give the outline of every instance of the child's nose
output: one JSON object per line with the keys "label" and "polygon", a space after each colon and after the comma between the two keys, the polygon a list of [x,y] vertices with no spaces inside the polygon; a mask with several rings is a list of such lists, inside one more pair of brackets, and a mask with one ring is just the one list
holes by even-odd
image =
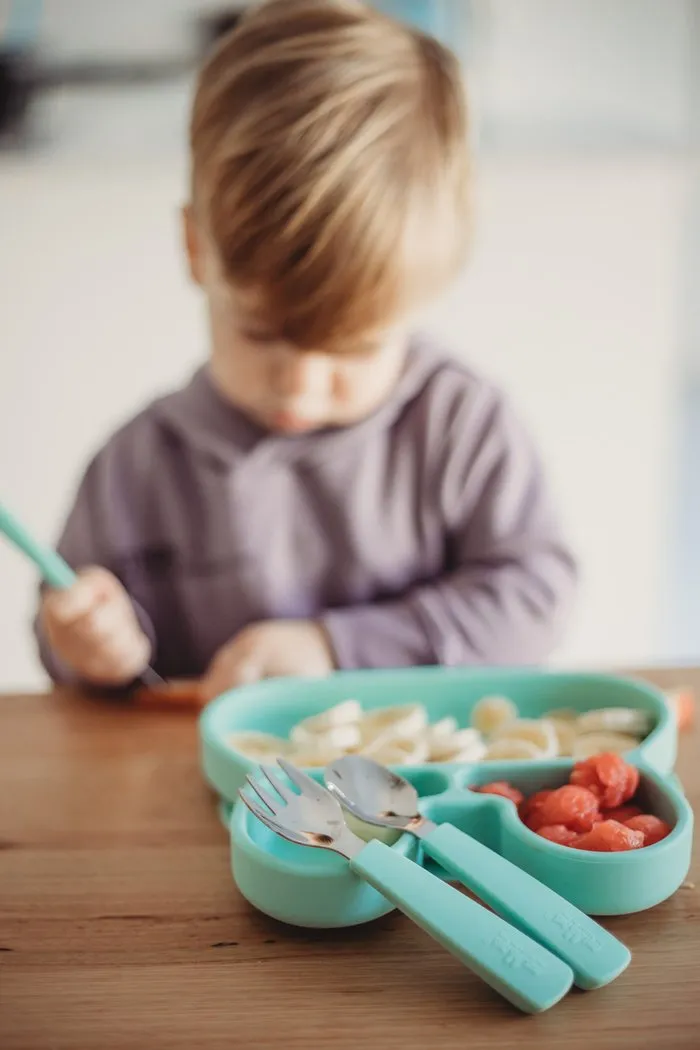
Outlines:
{"label": "child's nose", "polygon": [[302,397],[322,392],[326,383],[327,366],[322,356],[308,352],[304,353],[296,351],[290,354],[287,360],[283,362],[278,375],[278,385],[280,392],[287,397]]}

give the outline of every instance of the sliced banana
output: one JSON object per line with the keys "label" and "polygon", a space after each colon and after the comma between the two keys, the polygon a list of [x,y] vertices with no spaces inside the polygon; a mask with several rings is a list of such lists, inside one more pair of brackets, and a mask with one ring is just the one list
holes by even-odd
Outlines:
{"label": "sliced banana", "polygon": [[345,749],[329,745],[320,738],[311,744],[293,747],[287,757],[295,764],[303,768],[310,767],[315,768],[324,767],[338,758],[349,753],[357,753],[352,749]]}
{"label": "sliced banana", "polygon": [[300,722],[291,729],[289,741],[260,731],[235,732],[226,737],[227,745],[256,761],[273,761],[279,756],[287,757],[301,767],[321,768],[345,753],[363,753],[386,765],[402,765],[436,762],[441,763],[539,759],[571,755],[578,760],[606,751],[623,753],[636,747],[651,728],[651,717],[644,710],[625,708],[601,708],[579,714],[571,709],[554,709],[541,719],[519,719],[515,704],[505,696],[487,696],[479,700],[472,712],[472,726],[461,730],[455,717],[447,716],[430,725],[425,705],[414,703],[392,706],[365,712],[357,700],[346,700]]}
{"label": "sliced banana", "polygon": [[[473,728],[457,730],[447,735],[431,736],[428,741],[429,755],[429,761],[442,762],[460,760],[464,760],[463,755],[483,755],[486,750],[483,739],[479,731]],[[474,761],[480,760],[475,756]],[[455,756],[460,756],[458,760]]]}
{"label": "sliced banana", "polygon": [[539,759],[544,757],[540,748],[531,740],[520,738],[510,738],[505,736],[489,745],[484,756],[485,761],[516,759]]}
{"label": "sliced banana", "polygon": [[506,724],[517,719],[518,711],[514,703],[505,697],[499,696],[487,696],[479,700],[473,708],[471,716],[471,725],[487,737],[494,734]]}
{"label": "sliced banana", "polygon": [[449,735],[458,731],[458,724],[457,719],[451,716],[447,716],[428,726],[428,731],[431,737]]}
{"label": "sliced banana", "polygon": [[317,749],[326,751],[340,753],[360,747],[362,740],[360,728],[357,723],[347,723],[328,728],[325,732],[309,733],[297,726],[292,729],[290,736],[293,744],[303,750]]}
{"label": "sliced banana", "polygon": [[517,719],[506,724],[494,734],[494,743],[502,739],[527,741],[535,745],[538,750],[538,757],[555,757],[558,749],[558,740],[554,727],[548,719]]}
{"label": "sliced banana", "polygon": [[290,754],[291,746],[289,741],[266,733],[255,731],[242,731],[229,734],[226,738],[226,742],[229,746],[247,757],[258,760],[273,760],[280,756],[286,756]]}
{"label": "sliced banana", "polygon": [[482,761],[486,757],[487,748],[485,743],[481,737],[478,739],[450,753],[446,754],[439,760],[446,763],[470,763]]}
{"label": "sliced banana", "polygon": [[324,768],[342,754],[335,750],[326,750],[318,748],[312,748],[306,749],[301,748],[294,749],[286,756],[293,764],[302,769],[311,768]]}
{"label": "sliced banana", "polygon": [[581,760],[605,752],[624,753],[633,749],[639,745],[641,738],[629,734],[613,732],[598,732],[577,736],[572,751],[574,759]]}
{"label": "sliced banana", "polygon": [[428,747],[426,739],[418,739],[411,737],[394,737],[390,739],[376,739],[365,746],[361,753],[384,765],[400,765],[417,764],[425,762],[428,757]]}
{"label": "sliced banana", "polygon": [[552,726],[556,735],[557,745],[557,755],[561,757],[572,756],[574,744],[577,735],[575,721],[571,720],[548,716],[547,720]]}
{"label": "sliced banana", "polygon": [[576,710],[569,708],[561,708],[557,709],[553,709],[545,713],[544,717],[554,721],[561,721],[572,722],[576,721],[578,717],[578,713]]}
{"label": "sliced banana", "polygon": [[363,743],[369,743],[378,737],[382,740],[416,738],[425,734],[428,724],[427,712],[424,706],[419,704],[406,704],[377,709],[365,713],[360,722],[360,727]]}
{"label": "sliced banana", "polygon": [[604,732],[620,733],[643,737],[648,733],[651,727],[651,719],[647,712],[638,709],[610,707],[588,711],[578,717],[576,724],[578,734],[585,734]]}
{"label": "sliced banana", "polygon": [[363,716],[362,708],[358,701],[351,699],[342,702],[316,715],[302,720],[293,727],[290,736],[293,741],[304,742],[313,736],[326,734],[338,728],[359,723]]}

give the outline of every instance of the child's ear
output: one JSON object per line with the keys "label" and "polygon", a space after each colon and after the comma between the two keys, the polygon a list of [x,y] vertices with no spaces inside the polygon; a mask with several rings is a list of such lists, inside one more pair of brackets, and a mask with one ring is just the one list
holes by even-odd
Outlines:
{"label": "child's ear", "polygon": [[189,266],[189,270],[192,280],[200,286],[203,282],[203,250],[202,237],[195,218],[192,206],[188,203],[182,210],[183,231],[185,247]]}

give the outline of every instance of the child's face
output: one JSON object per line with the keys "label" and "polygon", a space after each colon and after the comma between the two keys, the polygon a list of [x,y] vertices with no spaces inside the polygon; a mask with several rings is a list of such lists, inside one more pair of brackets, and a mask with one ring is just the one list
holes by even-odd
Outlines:
{"label": "child's face", "polygon": [[395,329],[368,340],[354,352],[331,354],[318,351],[301,351],[278,338],[268,327],[255,295],[233,287],[222,276],[215,251],[195,226],[190,212],[185,213],[187,247],[192,275],[204,292],[207,300],[211,337],[211,372],[218,389],[229,401],[267,429],[287,433],[303,433],[323,428],[351,425],[368,416],[388,398],[401,373],[406,351],[406,335],[404,329]]}

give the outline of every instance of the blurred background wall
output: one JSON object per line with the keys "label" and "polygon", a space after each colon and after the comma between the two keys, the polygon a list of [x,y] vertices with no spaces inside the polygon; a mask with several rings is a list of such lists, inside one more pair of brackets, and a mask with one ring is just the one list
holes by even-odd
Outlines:
{"label": "blurred background wall", "polygon": [[[696,0],[453,0],[387,0],[381,5],[414,17],[429,16],[463,57],[472,98],[478,209],[472,260],[466,275],[426,321],[458,355],[499,379],[511,392],[536,432],[581,558],[585,580],[578,616],[559,662],[606,665],[700,656],[700,557],[696,551],[700,528],[700,266],[699,113],[700,3]],[[6,123],[0,154],[0,496],[44,539],[53,540],[86,460],[113,428],[154,395],[186,379],[206,349],[197,296],[187,283],[181,257],[178,210],[187,192],[185,134],[194,63],[206,34],[201,17],[216,13],[194,0],[59,0],[11,5],[0,0],[0,41],[28,95],[20,120]],[[34,573],[0,540],[0,687],[41,685],[28,627],[34,603]]]}

